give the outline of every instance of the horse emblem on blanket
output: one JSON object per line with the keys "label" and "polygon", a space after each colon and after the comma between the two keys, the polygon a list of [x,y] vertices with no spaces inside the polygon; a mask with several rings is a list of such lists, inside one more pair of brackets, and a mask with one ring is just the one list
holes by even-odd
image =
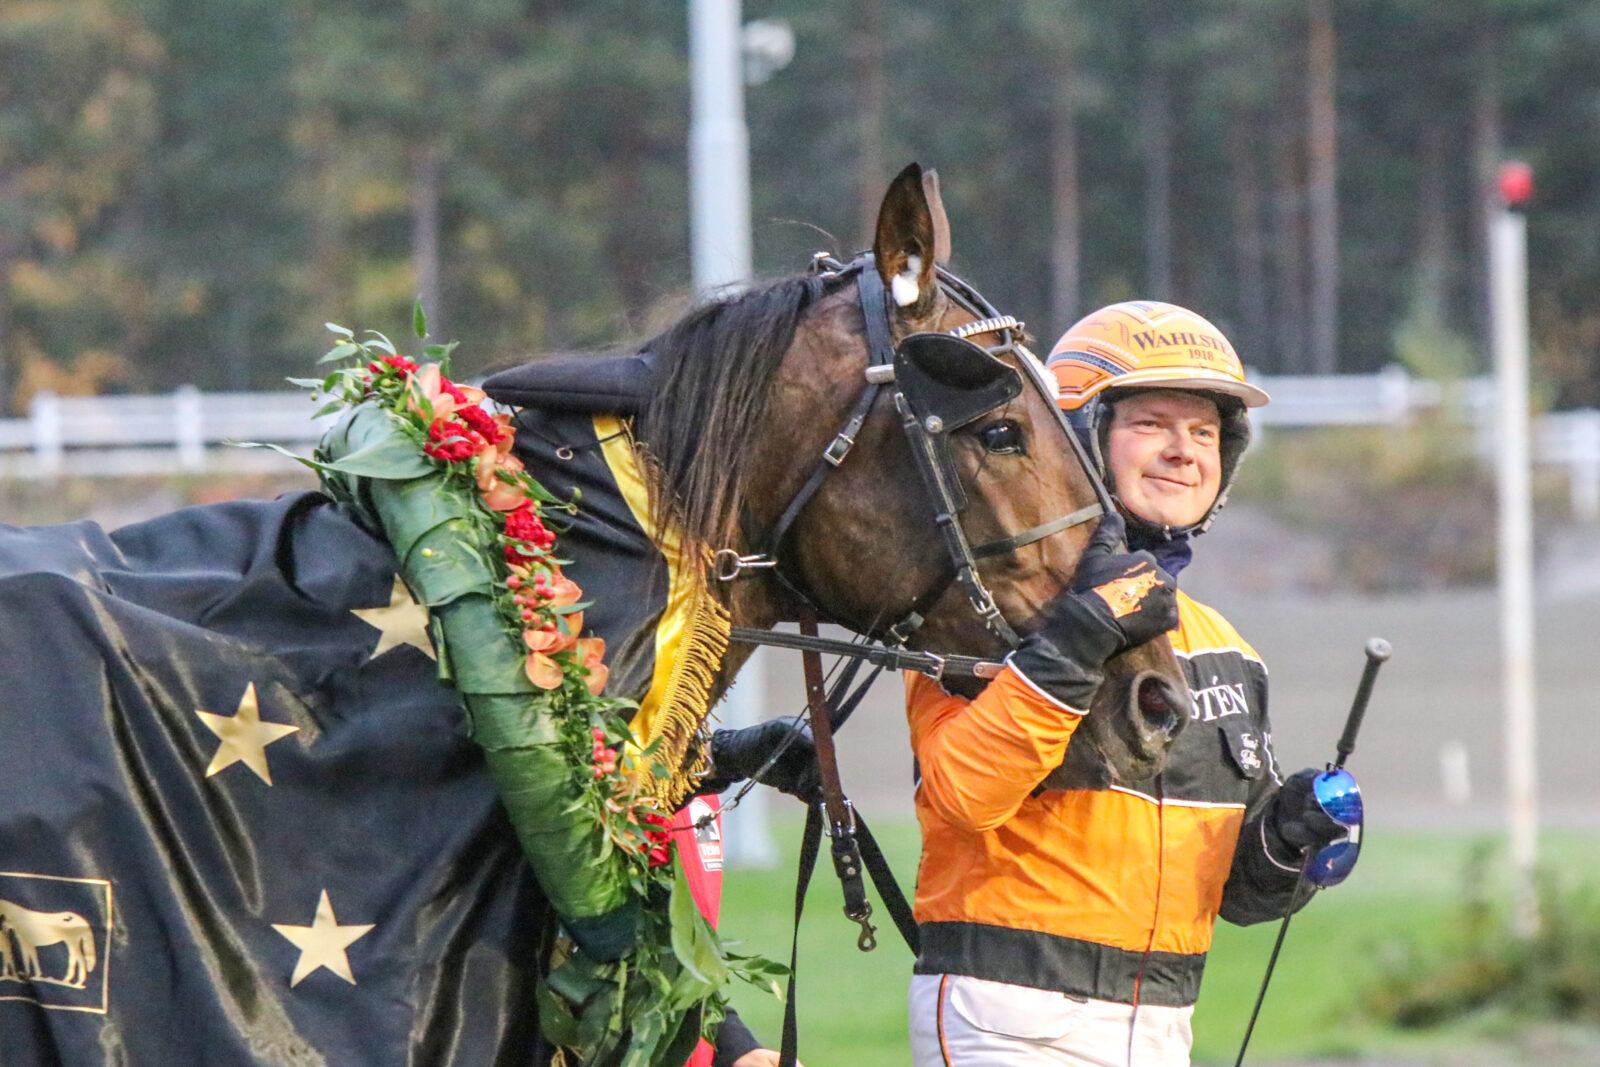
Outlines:
{"label": "horse emblem on blanket", "polygon": [[75,991],[104,992],[91,987],[91,980],[104,977],[104,947],[108,942],[109,884],[96,880],[68,879],[0,872],[0,999],[33,1000],[45,1007],[95,1011],[104,1011],[103,995],[93,1004]]}

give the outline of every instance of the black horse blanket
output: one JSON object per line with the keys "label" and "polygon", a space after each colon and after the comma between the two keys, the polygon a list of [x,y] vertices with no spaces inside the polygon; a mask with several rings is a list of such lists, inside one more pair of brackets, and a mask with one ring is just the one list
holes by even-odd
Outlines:
{"label": "black horse blanket", "polygon": [[[0,529],[0,654],[7,666],[0,697],[0,1061],[10,1067],[106,1064],[523,1064],[543,1061],[532,1005],[538,962],[551,922],[464,722],[456,693],[439,683],[414,607],[395,594],[396,563],[387,545],[324,495],[195,507],[108,533],[91,524]],[[530,452],[561,450],[562,461],[537,468],[554,492],[583,488],[583,510],[561,540],[577,559],[567,570],[594,602],[585,618],[612,646],[613,689],[636,695],[654,670],[652,633],[667,601],[666,572],[610,478],[591,418],[576,413],[529,423],[522,433]]]}

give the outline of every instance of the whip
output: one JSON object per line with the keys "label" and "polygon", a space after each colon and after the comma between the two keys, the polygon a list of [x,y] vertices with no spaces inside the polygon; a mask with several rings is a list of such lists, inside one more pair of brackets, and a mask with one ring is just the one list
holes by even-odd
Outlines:
{"label": "whip", "polygon": [[[1360,843],[1355,842],[1337,842],[1321,850],[1309,851],[1302,865],[1280,926],[1234,1067],[1241,1067],[1293,914],[1303,888],[1311,884],[1307,878],[1307,870],[1328,851],[1339,850],[1331,865],[1343,868],[1335,877],[1341,880],[1353,864]],[[1392,648],[1385,639],[1373,637],[1365,645],[1366,662],[1342,733],[1337,744],[1335,762],[1329,766],[1326,778],[1330,779],[1343,774],[1343,765],[1355,748],[1356,740],[1379,668],[1392,655]],[[1343,796],[1353,796],[1358,820],[1360,810],[1359,797],[1352,778],[1349,783],[1352,792]],[[1326,808],[1319,790],[1316,800],[1335,821],[1345,822]],[[1359,834],[1359,822],[1354,830]]]}

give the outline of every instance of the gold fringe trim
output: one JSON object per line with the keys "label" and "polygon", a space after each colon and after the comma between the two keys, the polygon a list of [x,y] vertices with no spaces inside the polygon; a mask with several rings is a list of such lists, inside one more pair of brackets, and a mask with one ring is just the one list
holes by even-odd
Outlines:
{"label": "gold fringe trim", "polygon": [[[655,633],[655,657],[651,685],[631,726],[640,748],[660,742],[649,760],[639,759],[637,749],[630,749],[629,772],[639,794],[656,798],[668,811],[678,806],[690,793],[709,766],[708,721],[711,690],[728,647],[731,623],[727,609],[712,595],[707,585],[710,558],[702,558],[686,568],[679,535],[669,528],[658,541],[669,572],[667,605]],[[606,461],[636,521],[646,532],[654,529],[649,511],[648,492],[628,425],[614,415],[596,415],[594,427]],[[666,772],[658,777],[656,767]]]}

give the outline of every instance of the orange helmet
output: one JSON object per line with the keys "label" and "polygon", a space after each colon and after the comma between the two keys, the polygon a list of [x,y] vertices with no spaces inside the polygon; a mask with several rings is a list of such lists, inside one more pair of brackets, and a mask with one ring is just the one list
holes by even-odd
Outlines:
{"label": "orange helmet", "polygon": [[[1117,490],[1104,459],[1110,409],[1125,389],[1176,389],[1201,391],[1215,399],[1221,418],[1221,483],[1216,501],[1199,521],[1185,530],[1162,530],[1163,536],[1198,534],[1207,530],[1224,503],[1251,433],[1245,409],[1269,403],[1268,393],[1247,381],[1240,361],[1231,343],[1213,324],[1193,311],[1171,304],[1149,301],[1130,301],[1111,305],[1089,314],[1066,331],[1053,347],[1046,363],[1058,381],[1058,401],[1083,439],[1113,496]],[[1146,521],[1129,513],[1130,528]]]}
{"label": "orange helmet", "polygon": [[1248,407],[1264,406],[1270,398],[1262,389],[1246,381],[1241,362],[1227,338],[1208,320],[1182,307],[1161,302],[1129,301],[1102,308],[1077,322],[1057,342],[1047,360],[1059,383],[1058,403],[1067,410],[1076,409],[1106,387],[1149,387],[1195,389],[1237,397]]}

